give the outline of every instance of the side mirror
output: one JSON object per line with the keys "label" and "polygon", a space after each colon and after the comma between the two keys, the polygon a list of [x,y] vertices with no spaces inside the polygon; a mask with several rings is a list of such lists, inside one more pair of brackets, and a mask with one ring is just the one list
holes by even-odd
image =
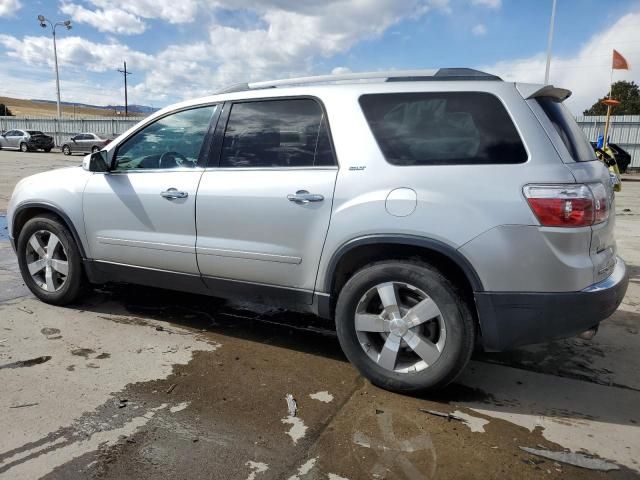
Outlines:
{"label": "side mirror", "polygon": [[91,154],[89,158],[88,167],[88,171],[93,172],[98,172],[103,173],[109,171],[108,158],[106,151],[98,151]]}

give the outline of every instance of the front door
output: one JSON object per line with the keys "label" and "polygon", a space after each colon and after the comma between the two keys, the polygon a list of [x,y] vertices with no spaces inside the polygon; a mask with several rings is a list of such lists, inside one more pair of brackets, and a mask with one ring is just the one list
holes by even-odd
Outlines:
{"label": "front door", "polygon": [[117,146],[114,155],[115,169],[105,174],[93,174],[85,189],[83,207],[90,256],[98,262],[189,274],[199,274],[195,254],[196,231],[195,222],[195,208],[197,188],[203,171],[199,162],[207,133],[217,107],[211,105],[182,111],[165,116],[144,127]]}
{"label": "front door", "polygon": [[[196,250],[200,269],[205,281],[214,291],[230,280],[285,288],[301,294],[305,301],[311,298],[319,260],[329,224],[337,167],[331,147],[326,119],[321,105],[313,98],[290,99],[240,102],[224,105],[229,111],[225,132],[216,134],[221,152],[218,165],[205,171],[201,180],[196,208],[198,235]],[[224,127],[224,112],[219,125]]]}

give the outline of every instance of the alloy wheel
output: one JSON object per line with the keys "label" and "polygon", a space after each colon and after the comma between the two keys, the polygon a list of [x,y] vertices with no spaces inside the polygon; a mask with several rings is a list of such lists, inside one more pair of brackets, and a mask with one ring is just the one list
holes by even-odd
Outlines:
{"label": "alloy wheel", "polygon": [[59,238],[52,232],[45,230],[40,230],[32,234],[27,244],[25,252],[26,258],[26,263],[29,273],[36,284],[42,289],[47,292],[54,292],[59,290],[66,284],[69,269],[67,253]]}
{"label": "alloy wheel", "polygon": [[446,329],[443,315],[433,299],[420,289],[405,282],[386,282],[369,289],[361,298],[356,307],[355,320],[355,329],[359,343],[369,358],[384,369],[400,373],[411,373],[421,371],[434,364],[441,356],[446,340]]}

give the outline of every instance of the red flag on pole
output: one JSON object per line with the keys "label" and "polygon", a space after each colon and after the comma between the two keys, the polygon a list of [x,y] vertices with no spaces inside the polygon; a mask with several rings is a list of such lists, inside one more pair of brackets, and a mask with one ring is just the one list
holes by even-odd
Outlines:
{"label": "red flag on pole", "polygon": [[613,51],[612,64],[612,69],[616,69],[629,70],[629,66],[627,61],[618,51],[614,49]]}

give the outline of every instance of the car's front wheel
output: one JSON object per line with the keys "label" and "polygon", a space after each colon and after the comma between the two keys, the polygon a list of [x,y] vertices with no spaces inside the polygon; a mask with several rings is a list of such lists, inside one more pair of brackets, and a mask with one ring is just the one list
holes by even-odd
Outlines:
{"label": "car's front wheel", "polygon": [[101,149],[97,146],[94,146],[93,148],[92,146],[91,153],[95,153],[99,151]]}
{"label": "car's front wheel", "polygon": [[81,255],[70,231],[54,215],[41,215],[33,218],[26,222],[19,234],[17,244],[17,252],[20,270],[25,283],[35,296],[47,303],[59,305],[64,305],[74,301],[80,292],[83,276]]}
{"label": "car's front wheel", "polygon": [[65,155],[69,155],[71,154],[71,150],[69,146],[67,145],[63,145],[62,149],[62,153]]}
{"label": "car's front wheel", "polygon": [[458,376],[467,364],[474,348],[475,326],[472,314],[457,288],[436,269],[428,264],[405,261],[384,261],[357,271],[346,283],[339,294],[335,313],[338,338],[346,356],[371,382],[385,389],[402,392],[421,392],[444,387]]}

